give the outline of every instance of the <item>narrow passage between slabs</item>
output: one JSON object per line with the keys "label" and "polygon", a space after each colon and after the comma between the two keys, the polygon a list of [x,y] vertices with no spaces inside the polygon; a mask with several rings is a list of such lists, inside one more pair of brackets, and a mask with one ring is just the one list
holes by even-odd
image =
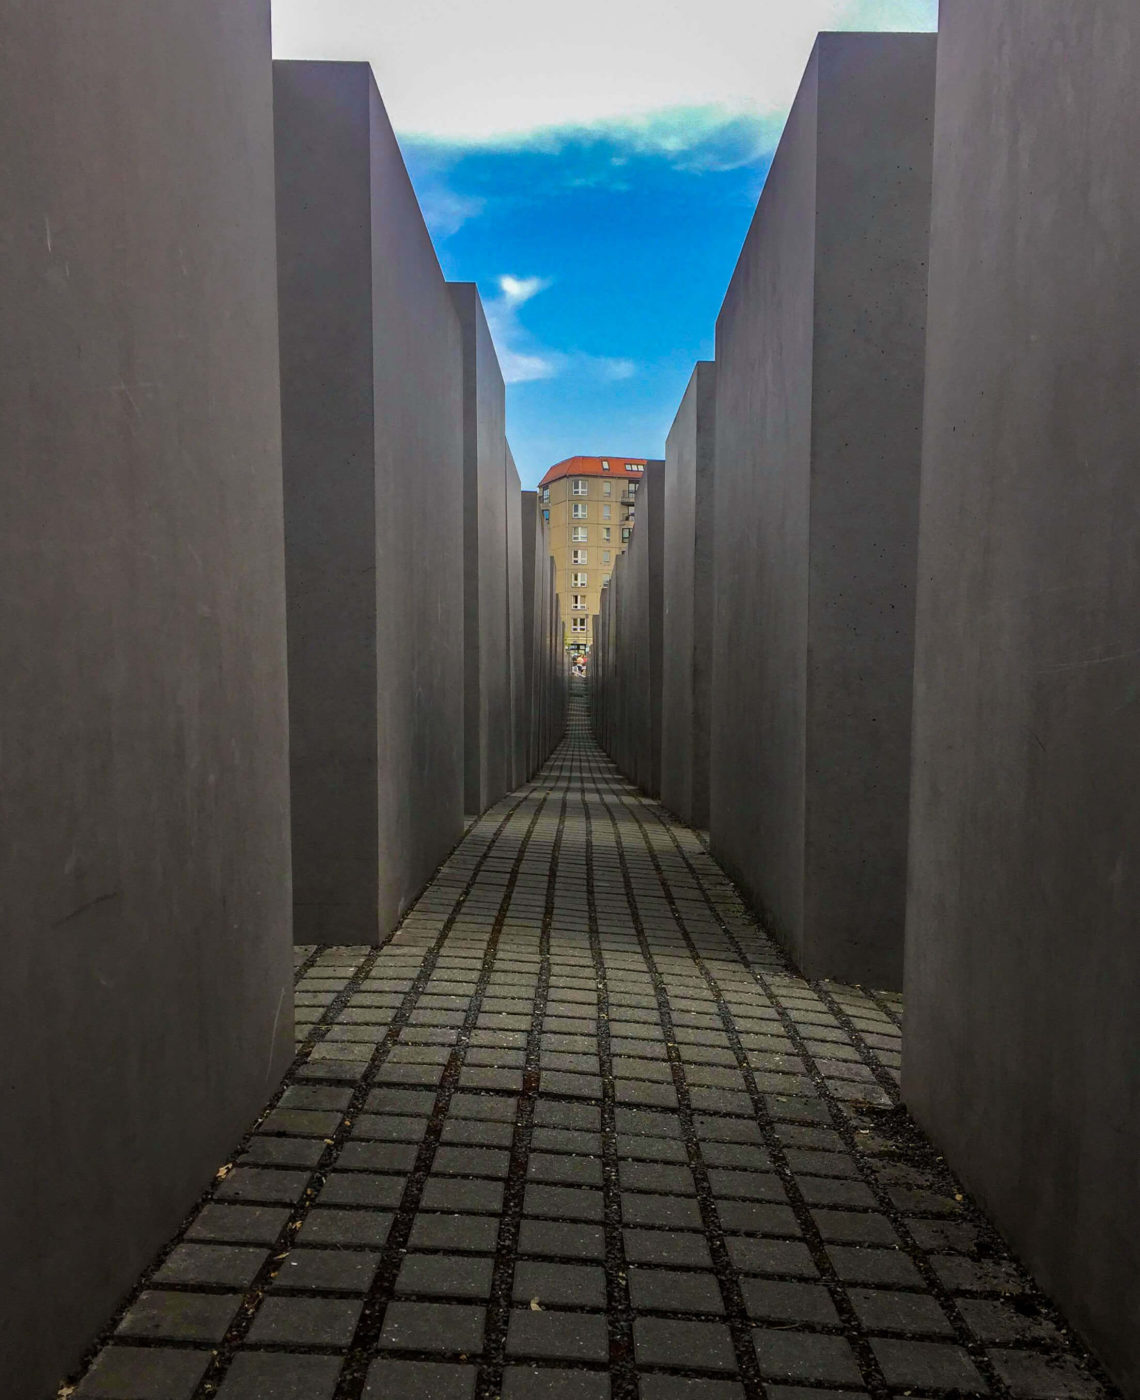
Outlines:
{"label": "narrow passage between slabs", "polygon": [[568,737],[538,778],[481,817],[383,948],[299,948],[298,1057],[278,1096],[110,1329],[76,1397],[253,1400],[634,1400],[821,1400],[838,1392],[1095,1396],[1098,1388],[1068,1332],[897,1104],[901,1006],[898,997],[801,979],[758,927],[697,837],[629,786],[591,738],[582,694],[573,695]]}

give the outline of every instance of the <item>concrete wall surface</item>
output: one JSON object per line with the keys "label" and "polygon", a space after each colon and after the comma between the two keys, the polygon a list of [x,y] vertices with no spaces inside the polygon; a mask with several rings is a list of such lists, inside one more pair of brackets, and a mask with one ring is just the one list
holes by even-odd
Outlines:
{"label": "concrete wall surface", "polygon": [[536,773],[563,735],[565,728],[565,705],[561,669],[563,660],[560,626],[556,624],[555,562],[550,553],[547,527],[538,503],[537,491],[522,492],[524,671],[526,730],[526,769],[523,782]]}
{"label": "concrete wall surface", "polygon": [[516,788],[528,779],[527,760],[529,717],[527,701],[524,585],[522,493],[517,469],[508,445],[506,452],[504,507],[506,518],[507,552],[507,624],[510,698],[510,789]]}
{"label": "concrete wall surface", "polygon": [[715,363],[702,360],[695,367],[667,440],[664,499],[662,583],[663,644],[661,682],[660,796],[663,804],[687,823],[701,829],[708,825],[709,714],[713,628],[713,475],[715,459]]}
{"label": "concrete wall surface", "polygon": [[1140,977],[1140,784],[1140,451],[1137,432],[1137,366],[1140,362],[1140,86],[1140,9],[1123,3],[1076,7],[1058,0],[943,1],[938,71],[917,634],[904,1089],[909,1104],[1021,1256],[1132,1397],[1140,1395],[1140,1077],[1136,1008]]}
{"label": "concrete wall surface", "polygon": [[462,388],[459,324],[370,68],[358,63],[279,62],[274,64],[283,431],[288,599],[295,934],[298,942],[371,943],[388,933],[463,831]]}
{"label": "concrete wall surface", "polygon": [[473,816],[482,812],[513,787],[508,610],[508,547],[505,499],[508,450],[505,435],[505,387],[478,292],[474,283],[448,284],[461,326],[463,379],[463,455],[465,684],[464,688],[465,810]]}
{"label": "concrete wall surface", "polygon": [[805,972],[895,989],[902,978],[915,566],[935,39],[933,35],[821,34],[800,87],[717,323],[715,627],[710,826],[713,849]]}
{"label": "concrete wall surface", "polygon": [[42,1],[5,6],[0,62],[0,290],[5,332],[0,339],[0,684],[4,768],[0,789],[0,908],[6,1048],[0,1088],[4,1326],[0,1335],[0,1391],[7,1400],[45,1400],[57,1387],[248,1128],[292,1056],[285,618],[274,256],[271,68],[268,0],[128,6]]}
{"label": "concrete wall surface", "polygon": [[600,743],[629,778],[651,796],[659,795],[661,752],[661,707],[663,635],[663,570],[665,462],[653,459],[646,464],[644,480],[638,493],[635,524],[627,550],[616,558],[610,584],[602,592],[590,669],[592,726]]}

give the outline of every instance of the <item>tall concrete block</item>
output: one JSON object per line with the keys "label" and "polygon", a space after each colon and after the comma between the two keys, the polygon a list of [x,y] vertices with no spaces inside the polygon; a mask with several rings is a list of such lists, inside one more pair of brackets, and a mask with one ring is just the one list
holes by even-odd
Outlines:
{"label": "tall concrete block", "polygon": [[463,678],[462,380],[459,325],[370,68],[358,63],[279,62],[274,65],[282,389],[296,940],[302,943],[372,943],[389,932],[462,832],[462,702]]}
{"label": "tall concrete block", "polygon": [[713,848],[805,972],[891,988],[902,985],[915,572],[935,36],[826,34],[818,38],[717,323],[715,626],[710,825]]}
{"label": "tall concrete block", "polygon": [[527,702],[524,588],[524,552],[522,494],[518,472],[508,445],[504,481],[504,509],[506,517],[507,557],[507,626],[510,702],[510,790],[527,781],[527,741],[529,722]]}
{"label": "tall concrete block", "polygon": [[0,714],[3,728],[0,797],[0,943],[6,1044],[0,1088],[4,1326],[0,1336],[0,1391],[7,1400],[41,1400],[56,1388],[249,1127],[292,1055],[285,622],[273,218],[271,66],[268,0],[133,6],[42,1],[5,5],[0,61],[0,300]]}
{"label": "tall concrete block", "polygon": [[660,796],[663,664],[663,622],[665,461],[652,459],[646,464],[643,488],[640,493],[635,534],[640,526],[644,543],[644,590],[640,628],[644,634],[647,665],[646,722],[643,727],[643,746],[638,781],[643,790],[655,798]]}
{"label": "tall concrete block", "polygon": [[1140,452],[1137,445],[1137,366],[1140,361],[1140,87],[1140,10],[1122,3],[1078,8],[1058,0],[943,1],[938,70],[917,626],[904,1089],[909,1104],[1021,1256],[1132,1397],[1140,1394],[1140,1083],[1136,1002],[1140,976],[1140,786]]}
{"label": "tall concrete block", "polygon": [[510,689],[506,489],[505,388],[487,323],[475,283],[451,283],[449,287],[461,327],[462,344],[463,408],[464,617],[465,675],[464,694],[465,810],[478,815],[511,789],[513,776]]}
{"label": "tall concrete block", "polygon": [[538,504],[537,491],[521,492],[522,509],[525,712],[527,720],[525,781],[534,775],[562,736],[564,724],[559,708],[557,666],[562,661],[556,650],[555,607],[555,563],[550,553],[547,527]]}
{"label": "tall concrete block", "polygon": [[691,826],[707,828],[709,817],[708,779],[713,631],[713,498],[715,451],[715,363],[702,361],[695,367],[667,440],[663,534],[663,641],[661,695],[661,801]]}

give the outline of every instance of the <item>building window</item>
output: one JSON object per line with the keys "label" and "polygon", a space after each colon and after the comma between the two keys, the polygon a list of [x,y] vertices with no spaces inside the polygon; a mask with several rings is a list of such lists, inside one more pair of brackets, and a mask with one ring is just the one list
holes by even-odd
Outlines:
{"label": "building window", "polygon": [[573,588],[584,588],[588,586],[588,581],[587,574],[583,572],[574,572],[571,576],[571,584]]}
{"label": "building window", "polygon": [[572,564],[577,565],[585,565],[589,562],[587,556],[588,551],[584,550],[576,549],[572,551]]}
{"label": "building window", "polygon": [[583,543],[587,542],[588,531],[586,526],[572,526],[571,536],[572,542],[578,542]]}
{"label": "building window", "polygon": [[586,611],[587,607],[586,595],[582,594],[572,594],[572,610],[577,611]]}
{"label": "building window", "polygon": [[587,505],[583,502],[574,502],[571,509],[572,519],[587,519]]}
{"label": "building window", "polygon": [[603,587],[608,586],[610,583],[611,577],[610,573],[603,576]]}
{"label": "building window", "polygon": [[571,631],[575,633],[586,633],[588,625],[587,618],[583,617],[575,617],[571,619]]}
{"label": "building window", "polygon": [[549,503],[550,497],[550,491],[549,487],[544,487],[542,493],[542,499],[544,504]]}
{"label": "building window", "polygon": [[603,564],[609,564],[611,561],[611,551],[603,551]]}
{"label": "building window", "polygon": [[603,541],[608,543],[611,539],[611,526],[603,526]]}
{"label": "building window", "polygon": [[602,459],[601,466],[603,471],[610,471],[610,465],[608,460]]}
{"label": "building window", "polygon": [[588,494],[588,482],[584,479],[575,479],[573,483],[572,490],[572,495],[583,497]]}
{"label": "building window", "polygon": [[545,522],[549,524],[550,514],[549,509],[543,509],[543,517]]}
{"label": "building window", "polygon": [[602,509],[602,516],[603,520],[607,520],[611,518],[611,511],[612,509],[610,504],[603,504]]}
{"label": "building window", "polygon": [[623,544],[628,543],[631,533],[631,527],[623,527],[621,532]]}
{"label": "building window", "polygon": [[626,470],[629,472],[639,472],[643,471],[643,466],[640,464],[630,463],[626,463]]}
{"label": "building window", "polygon": [[607,497],[611,495],[611,482],[603,482],[603,495]]}
{"label": "building window", "polygon": [[627,488],[630,495],[635,495],[638,489],[639,482],[629,482]]}

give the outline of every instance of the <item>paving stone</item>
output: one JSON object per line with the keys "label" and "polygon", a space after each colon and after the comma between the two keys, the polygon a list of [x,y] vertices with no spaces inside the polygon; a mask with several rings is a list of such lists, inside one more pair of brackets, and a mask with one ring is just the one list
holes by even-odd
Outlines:
{"label": "paving stone", "polygon": [[860,1320],[869,1332],[888,1331],[920,1336],[926,1335],[943,1336],[953,1335],[953,1329],[943,1310],[936,1300],[928,1295],[879,1289],[854,1289],[849,1290],[849,1296]]}
{"label": "paving stone", "polygon": [[743,1278],[741,1282],[741,1290],[749,1316],[755,1320],[774,1322],[785,1322],[826,1326],[839,1326],[840,1320],[829,1291],[821,1285],[756,1278]]}
{"label": "paving stone", "polygon": [[638,1365],[671,1366],[697,1370],[736,1371],[736,1362],[730,1333],[726,1325],[718,1323],[639,1317],[634,1320],[635,1355]]}
{"label": "paving stone", "polygon": [[532,1152],[527,1163],[527,1178],[532,1180],[571,1185],[601,1186],[603,1179],[602,1161],[596,1157],[580,1157]]}
{"label": "paving stone", "polygon": [[247,1150],[241,1156],[240,1165],[266,1165],[286,1167],[316,1167],[326,1149],[324,1140],[297,1138],[273,1137],[254,1135],[250,1140]]}
{"label": "paving stone", "polygon": [[988,1389],[966,1351],[961,1347],[942,1343],[872,1337],[870,1343],[888,1386],[941,1389],[953,1389],[983,1395]]}
{"label": "paving stone", "polygon": [[1029,1299],[1022,1300],[1022,1309],[1017,1308],[1007,1301],[963,1298],[956,1300],[957,1306],[972,1333],[982,1342],[1002,1344],[1021,1342],[1052,1342],[1058,1339],[1058,1332],[1051,1322],[1030,1310]]}
{"label": "paving stone", "polygon": [[334,1205],[380,1207],[394,1208],[399,1206],[405,1187],[405,1179],[394,1176],[352,1172],[331,1172],[317,1197],[317,1204],[323,1207]]}
{"label": "paving stone", "polygon": [[719,1314],[724,1311],[722,1296],[714,1274],[636,1267],[628,1271],[628,1282],[632,1304],[639,1311],[685,1312]]}
{"label": "paving stone", "polygon": [[603,1227],[595,1224],[574,1222],[570,1223],[524,1219],[520,1225],[519,1254],[593,1260],[602,1260],[605,1255],[605,1240]]}
{"label": "paving stone", "polygon": [[823,1240],[836,1243],[863,1243],[899,1247],[899,1236],[888,1218],[877,1214],[831,1210],[812,1210],[812,1216]]}
{"label": "paving stone", "polygon": [[1050,1353],[995,1348],[989,1350],[988,1355],[1001,1379],[1019,1400],[1096,1400],[1103,1395],[1102,1386],[1073,1358]]}
{"label": "paving stone", "polygon": [[609,1376],[580,1370],[567,1370],[550,1367],[531,1367],[508,1365],[504,1370],[501,1400],[610,1400],[611,1392]]}
{"label": "paving stone", "polygon": [[911,1260],[899,1250],[834,1246],[829,1245],[826,1250],[839,1277],[848,1283],[895,1284],[907,1287],[922,1288],[922,1279]]}
{"label": "paving stone", "polygon": [[347,1209],[324,1209],[317,1207],[307,1213],[297,1237],[297,1243],[307,1246],[334,1245],[372,1247],[381,1247],[385,1243],[393,1217],[391,1212]]}
{"label": "paving stone", "polygon": [[759,1328],[752,1333],[762,1377],[772,1379],[860,1386],[862,1378],[855,1356],[845,1338],[805,1332]]}
{"label": "paving stone", "polygon": [[745,1393],[743,1387],[736,1381],[726,1380],[643,1374],[639,1379],[639,1391],[641,1400],[743,1400]]}
{"label": "paving stone", "polygon": [[262,1266],[270,1256],[266,1250],[256,1247],[211,1245],[184,1243],[175,1247],[153,1277],[153,1284],[198,1285],[209,1285],[243,1290],[249,1286]]}
{"label": "paving stone", "polygon": [[281,1264],[271,1286],[275,1289],[284,1289],[365,1293],[370,1287],[380,1260],[378,1253],[355,1250],[339,1250],[298,1248],[291,1250]]}
{"label": "paving stone", "polygon": [[336,1357],[239,1351],[235,1356],[217,1393],[218,1400],[332,1400],[341,1367],[341,1359]]}
{"label": "paving stone", "polygon": [[420,1202],[421,1209],[432,1210],[450,1210],[476,1213],[498,1214],[502,1210],[504,1191],[503,1182],[486,1179],[460,1179],[432,1176],[424,1184]]}
{"label": "paving stone", "polygon": [[344,1348],[351,1342],[361,1310],[361,1303],[353,1300],[272,1296],[263,1300],[245,1340],[252,1343],[283,1346],[301,1345]]}
{"label": "paving stone", "polygon": [[213,1357],[208,1350],[174,1350],[163,1348],[142,1348],[111,1345],[102,1350],[74,1393],[76,1400],[190,1400]]}
{"label": "paving stone", "polygon": [[489,1257],[466,1257],[462,1256],[408,1253],[403,1260],[396,1280],[395,1291],[402,1294],[416,1294],[468,1298],[486,1298],[490,1296],[494,1260]]}
{"label": "paving stone", "polygon": [[149,1290],[143,1292],[127,1311],[116,1330],[118,1336],[158,1340],[192,1342],[220,1342],[243,1299],[240,1293],[213,1294],[160,1290]]}
{"label": "paving stone", "polygon": [[507,1338],[508,1355],[561,1360],[590,1361],[606,1361],[609,1356],[608,1328],[605,1316],[600,1313],[595,1314],[515,1308],[510,1315]]}
{"label": "paving stone", "polygon": [[703,1234],[686,1232],[627,1229],[623,1233],[626,1257],[630,1263],[652,1264],[711,1268],[712,1262],[707,1242]]}
{"label": "paving stone", "polygon": [[818,1278],[818,1271],[806,1246],[796,1241],[737,1236],[726,1238],[727,1249],[734,1265],[743,1272],[777,1277],[782,1276],[809,1278]]}
{"label": "paving stone", "polygon": [[384,1358],[373,1362],[368,1371],[362,1400],[443,1400],[474,1400],[477,1367],[454,1364],[423,1362],[406,1362]]}
{"label": "paving stone", "polygon": [[483,1308],[469,1305],[393,1301],[385,1312],[380,1346],[394,1350],[448,1353],[477,1353],[482,1347],[485,1312]]}
{"label": "paving stone", "polygon": [[440,1214],[423,1211],[416,1216],[409,1239],[409,1248],[491,1253],[495,1250],[499,1223],[497,1217],[488,1215]]}
{"label": "paving stone", "polygon": [[186,1232],[187,1240],[210,1240],[222,1242],[274,1244],[289,1220],[290,1212],[286,1209],[275,1207],[207,1204],[200,1212]]}
{"label": "paving stone", "polygon": [[622,1217],[625,1224],[632,1226],[652,1226],[673,1229],[702,1229],[703,1223],[700,1208],[695,1198],[676,1196],[623,1192],[621,1202]]}

